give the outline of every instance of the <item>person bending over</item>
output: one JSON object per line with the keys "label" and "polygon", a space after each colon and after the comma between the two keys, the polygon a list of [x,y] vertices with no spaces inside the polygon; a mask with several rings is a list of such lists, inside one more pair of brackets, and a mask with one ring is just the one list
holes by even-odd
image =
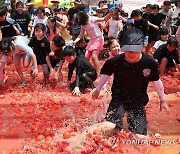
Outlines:
{"label": "person bending over", "polygon": [[[84,57],[85,56],[77,56],[74,47],[70,46],[66,46],[64,49],[63,53],[65,60],[69,63],[68,68],[69,68],[68,77],[67,83],[70,85],[70,89],[71,89],[73,94],[78,96],[82,93],[84,92],[85,88],[94,88],[94,84],[92,83],[96,80],[97,76],[97,73],[95,69]],[[76,78],[74,82],[72,83],[70,83],[73,74],[73,70],[76,69]]]}

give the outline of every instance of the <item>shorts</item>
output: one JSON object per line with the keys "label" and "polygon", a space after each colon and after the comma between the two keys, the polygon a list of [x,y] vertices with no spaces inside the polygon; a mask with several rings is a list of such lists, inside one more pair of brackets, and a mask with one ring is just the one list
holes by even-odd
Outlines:
{"label": "shorts", "polygon": [[95,41],[97,42],[90,41],[87,46],[86,49],[85,57],[90,57],[93,55],[91,54],[96,54],[98,56],[100,52],[103,48],[104,44],[104,40],[103,39],[101,40]]}
{"label": "shorts", "polygon": [[116,124],[115,130],[116,129],[121,130],[123,127],[123,120],[125,112],[129,113],[128,114],[127,120],[128,126],[128,128],[130,131],[135,133],[138,134],[146,135],[147,133],[147,124],[146,115],[145,106],[140,106],[137,108],[133,109],[129,109],[123,105],[123,103],[118,99],[112,99],[110,103],[109,107],[107,111],[105,119],[108,121],[113,123]]}

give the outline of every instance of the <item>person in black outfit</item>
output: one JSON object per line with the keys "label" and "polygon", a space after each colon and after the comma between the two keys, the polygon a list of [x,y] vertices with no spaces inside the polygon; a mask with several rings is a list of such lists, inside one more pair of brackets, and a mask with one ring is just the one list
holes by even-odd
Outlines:
{"label": "person in black outfit", "polygon": [[0,27],[2,34],[3,39],[5,37],[12,37],[18,35],[23,34],[22,30],[20,26],[14,19],[7,17],[7,8],[5,7],[0,7]]}
{"label": "person in black outfit", "polygon": [[114,77],[113,84],[111,89],[112,93],[112,98],[107,111],[105,119],[108,126],[114,124],[115,130],[121,130],[123,127],[123,121],[124,113],[128,111],[128,116],[127,120],[128,124],[128,129],[139,137],[144,137],[144,135],[147,135],[147,124],[145,107],[149,101],[147,93],[148,82],[152,81],[159,96],[160,100],[160,112],[163,107],[168,111],[169,111],[168,105],[167,105],[165,100],[163,86],[161,81],[159,78],[158,69],[158,65],[154,59],[150,56],[141,52],[143,43],[143,33],[139,30],[134,28],[125,32],[123,40],[123,45],[121,49],[124,53],[114,57],[106,61],[101,70],[101,77],[98,85],[92,96],[94,100],[98,97],[101,90],[104,84],[110,77],[113,73]]}
{"label": "person in black outfit", "polygon": [[144,44],[147,45],[148,43],[148,21],[146,19],[142,18],[142,12],[140,10],[136,9],[137,10],[133,10],[131,14],[131,18],[135,19],[134,20],[134,27],[141,30],[143,33],[145,37],[144,38]]}
{"label": "person in black outfit", "polygon": [[178,67],[178,68],[180,72],[180,62],[179,58],[178,47],[179,47],[177,39],[174,37],[172,36],[168,39],[167,44],[165,44],[161,45],[155,52],[153,56],[157,61],[159,63],[159,67],[160,75],[164,75],[167,70],[175,72],[176,71],[176,67],[174,61],[175,61]]}
{"label": "person in black outfit", "polygon": [[56,74],[55,72],[59,73],[58,74],[58,79],[59,83],[62,83],[63,79],[63,75],[61,70],[64,62],[63,53],[63,49],[62,49],[65,44],[65,40],[59,35],[56,35],[52,40],[50,46],[51,52],[49,53],[47,53],[46,60],[47,64],[49,68],[50,72],[51,75],[55,75]]}
{"label": "person in black outfit", "polygon": [[149,15],[151,14],[152,8],[153,7],[152,4],[147,4],[145,8],[145,12],[142,16],[145,20],[149,21]]}
{"label": "person in black outfit", "polygon": [[159,27],[159,29],[157,29],[156,29],[153,27],[149,27],[149,43],[153,43],[152,45],[153,45],[155,41],[159,40],[160,38],[159,30],[160,28],[162,28],[163,21],[165,20],[166,16],[160,13],[159,12],[159,6],[156,4],[154,4],[152,10],[152,12],[149,16],[149,22]]}
{"label": "person in black outfit", "polygon": [[28,36],[29,33],[28,28],[29,24],[31,20],[30,14],[26,11],[23,11],[24,5],[21,1],[20,1],[16,3],[16,10],[11,16],[12,20],[13,19],[21,26],[24,36]]}
{"label": "person in black outfit", "polygon": [[8,11],[11,15],[16,11],[15,6],[16,8],[16,0],[11,0],[10,3],[10,7]]}
{"label": "person in black outfit", "polygon": [[[76,52],[74,48],[75,47],[70,46],[66,46],[64,49],[63,54],[64,57],[67,62],[69,63],[68,67],[69,71],[68,74],[68,78],[67,82],[69,86],[70,85],[70,89],[71,89],[73,94],[78,96],[82,93],[84,92],[85,88],[94,88],[94,84],[92,83],[96,80],[97,76],[97,73],[94,67],[86,60],[84,56],[76,56]],[[72,83],[70,83],[73,73],[74,68],[75,70],[76,68],[76,78],[74,82]]]}
{"label": "person in black outfit", "polygon": [[[48,37],[45,37],[46,30],[46,26],[44,24],[40,23],[39,23],[35,26],[34,30],[35,28],[35,37],[33,37],[30,41],[28,45],[32,48],[34,53],[36,56],[37,61],[37,65],[41,65],[43,69],[44,78],[44,82],[47,83],[49,79],[49,75],[48,66],[46,62],[46,57],[47,51],[49,54],[50,50],[50,44],[47,38]],[[32,71],[33,69],[34,65],[33,67],[32,65]]]}
{"label": "person in black outfit", "polygon": [[83,56],[81,55],[85,56],[86,50],[87,45],[88,41],[84,36],[81,40],[80,38],[80,40],[76,46],[75,48],[77,56]]}

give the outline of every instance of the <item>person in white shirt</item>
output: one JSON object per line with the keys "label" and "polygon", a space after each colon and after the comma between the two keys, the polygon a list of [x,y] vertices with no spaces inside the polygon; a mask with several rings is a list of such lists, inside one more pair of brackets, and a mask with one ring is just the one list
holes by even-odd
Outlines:
{"label": "person in white shirt", "polygon": [[106,28],[107,26],[109,30],[108,31],[108,37],[112,37],[117,38],[119,34],[119,33],[122,29],[123,28],[123,24],[122,23],[119,19],[118,11],[116,9],[113,13],[111,20],[110,18],[106,25]]}
{"label": "person in white shirt", "polygon": [[176,7],[174,11],[173,12],[173,16],[172,17],[173,19],[177,18],[179,13],[180,13],[180,0],[176,0],[175,5]]}
{"label": "person in white shirt", "polygon": [[20,63],[21,63],[21,59],[23,59],[23,65],[24,67],[28,67],[32,58],[33,66],[34,64],[34,69],[32,73],[33,75],[37,75],[38,73],[37,62],[36,57],[31,47],[28,46],[29,40],[26,38],[22,36],[14,36],[16,37],[8,38],[3,38],[0,43],[0,58],[0,83],[3,84],[4,80],[4,69],[6,64],[9,64],[13,62],[15,65],[16,70],[18,74],[21,79],[23,84],[26,82],[24,77],[22,71]]}
{"label": "person in white shirt", "polygon": [[168,38],[169,36],[169,32],[167,28],[162,28],[160,31],[160,40],[156,41],[153,47],[152,48],[152,52],[154,53],[157,48],[158,50],[159,46],[161,46],[163,44],[167,43]]}
{"label": "person in white shirt", "polygon": [[35,24],[42,23],[46,26],[47,26],[47,20],[48,18],[45,14],[45,9],[43,7],[39,7],[37,10],[37,15],[34,20],[32,27],[31,34],[30,32],[30,37],[32,37],[34,32],[34,27],[37,25]]}

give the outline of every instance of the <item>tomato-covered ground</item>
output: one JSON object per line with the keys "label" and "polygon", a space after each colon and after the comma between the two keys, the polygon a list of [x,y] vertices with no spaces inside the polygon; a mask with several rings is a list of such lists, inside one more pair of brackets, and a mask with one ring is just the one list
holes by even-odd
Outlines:
{"label": "tomato-covered ground", "polygon": [[[5,154],[11,153],[12,154],[20,153],[24,154],[43,153],[51,154],[62,153],[95,153],[99,154],[106,153],[132,153],[130,154],[142,153],[175,154],[180,152],[179,144],[180,140],[180,115],[179,111],[180,107],[180,77],[178,73],[170,74],[161,78],[164,84],[166,96],[170,109],[170,113],[167,115],[165,111],[159,112],[159,103],[158,96],[153,87],[152,84],[149,85],[148,92],[150,100],[147,106],[148,132],[149,136],[156,136],[156,144],[154,140],[149,145],[150,140],[139,145],[136,143],[133,144],[131,139],[128,133],[126,133],[127,129],[126,118],[124,121],[124,128],[125,132],[96,132],[96,131],[89,133],[83,139],[81,135],[84,129],[91,125],[102,121],[106,112],[111,97],[110,93],[106,92],[105,90],[101,92],[100,97],[96,100],[91,100],[91,92],[87,91],[79,97],[76,97],[71,94],[69,89],[64,84],[60,85],[56,85],[53,78],[49,86],[42,83],[43,79],[42,71],[40,71],[36,82],[30,83],[31,79],[28,70],[24,70],[24,73],[28,81],[26,87],[18,83],[19,79],[13,65],[11,65],[6,67],[6,75],[9,77],[6,82],[6,86],[0,90],[0,153]],[[65,63],[63,68],[64,82],[67,78],[67,63]],[[110,79],[107,89],[109,90],[112,82]],[[94,83],[97,85],[98,81]],[[159,134],[161,135],[159,140]]]}

